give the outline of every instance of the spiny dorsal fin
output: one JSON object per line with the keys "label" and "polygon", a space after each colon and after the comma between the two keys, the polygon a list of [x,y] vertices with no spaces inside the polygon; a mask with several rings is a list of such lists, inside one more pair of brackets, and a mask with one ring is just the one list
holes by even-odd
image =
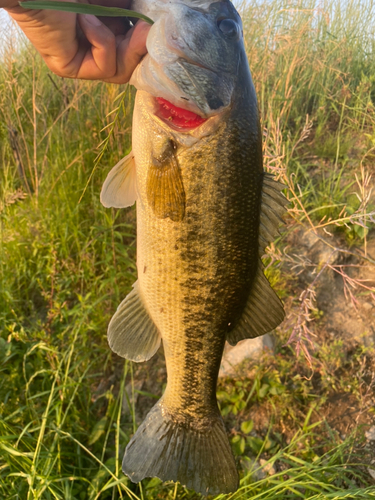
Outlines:
{"label": "spiny dorsal fin", "polygon": [[[283,320],[285,315],[282,303],[272,288],[263,272],[263,264],[259,258],[258,269],[246,304],[244,310],[240,319],[232,331],[227,334],[227,340],[231,345],[235,345],[239,341],[248,338],[254,338],[269,332],[279,325]],[[262,190],[262,198],[259,233],[259,257],[262,257],[265,249],[274,239],[278,233],[278,228],[282,221],[281,216],[285,211],[285,207],[287,200],[281,192],[286,186],[274,180],[272,175],[268,174],[264,174]]]}
{"label": "spiny dorsal fin", "polygon": [[181,221],[185,214],[185,193],[180,169],[176,155],[176,147],[172,140],[167,142],[161,154],[157,156],[153,155],[147,178],[147,199],[156,217],[164,219],[168,217],[173,221]]}
{"label": "spiny dorsal fin", "polygon": [[106,207],[123,208],[128,207],[133,205],[137,198],[136,177],[136,171],[134,157],[132,152],[122,159],[115,165],[109,173],[103,185],[100,197],[101,203]]}
{"label": "spiny dorsal fin", "polygon": [[112,350],[119,355],[127,359],[137,362],[145,361],[151,358],[159,348],[161,340],[161,336],[158,330],[144,305],[139,292],[138,280],[133,286],[133,289],[121,303],[111,320],[108,329],[108,341]]}

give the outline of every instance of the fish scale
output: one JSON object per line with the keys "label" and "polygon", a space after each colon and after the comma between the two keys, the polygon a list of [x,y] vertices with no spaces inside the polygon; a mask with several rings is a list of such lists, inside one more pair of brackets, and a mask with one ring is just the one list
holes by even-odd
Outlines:
{"label": "fish scale", "polygon": [[[261,259],[264,249],[277,233],[279,217],[284,210],[283,187],[262,170],[262,141],[256,97],[243,45],[240,18],[229,1],[200,4],[199,0],[185,4],[157,1],[153,4],[136,3],[142,12],[155,20],[148,38],[149,53],[135,71],[132,81],[138,89],[133,116],[133,151],[110,172],[104,184],[101,199],[105,206],[129,206],[137,199],[137,258],[138,280],[113,317],[108,328],[108,338],[111,348],[119,355],[138,362],[149,359],[163,342],[168,378],[165,393],[147,416],[127,446],[122,469],[134,483],[153,475],[163,480],[177,481],[204,494],[230,493],[238,488],[238,474],[216,398],[217,378],[225,342],[236,343],[265,333],[276,327],[284,317],[283,307],[264,275]],[[173,120],[174,112],[184,107],[191,123],[181,128]],[[220,30],[220,19],[226,19],[225,32],[231,34],[229,40]],[[187,26],[191,18],[195,19],[194,34]],[[177,24],[180,29],[180,37],[175,33]],[[160,102],[166,102],[161,113]]]}

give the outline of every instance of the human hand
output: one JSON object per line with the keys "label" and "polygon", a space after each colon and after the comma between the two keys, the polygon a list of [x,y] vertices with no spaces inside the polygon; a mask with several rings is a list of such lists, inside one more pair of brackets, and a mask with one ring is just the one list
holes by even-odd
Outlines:
{"label": "human hand", "polygon": [[[16,0],[0,0],[0,8],[3,7],[17,23],[42,56],[48,66],[53,72],[62,77],[92,80],[96,79],[114,83],[126,83],[137,65],[147,52],[146,45],[146,39],[150,26],[143,21],[138,21],[133,28],[126,19],[114,18],[98,18],[94,16],[56,11],[23,9]],[[131,0],[85,0],[86,3],[116,7],[129,8]]]}

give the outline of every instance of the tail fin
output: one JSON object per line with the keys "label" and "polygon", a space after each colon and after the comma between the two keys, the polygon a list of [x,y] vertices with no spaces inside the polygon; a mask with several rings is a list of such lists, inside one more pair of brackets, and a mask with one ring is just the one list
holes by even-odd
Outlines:
{"label": "tail fin", "polygon": [[215,418],[209,427],[203,430],[199,430],[193,425],[174,421],[167,417],[163,411],[162,401],[159,401],[151,410],[127,446],[123,462],[123,471],[134,482],[138,482],[147,477],[157,477],[164,481],[170,480],[176,481],[204,495],[235,492],[238,487],[238,475],[234,459],[225,430],[223,422],[219,417]]}

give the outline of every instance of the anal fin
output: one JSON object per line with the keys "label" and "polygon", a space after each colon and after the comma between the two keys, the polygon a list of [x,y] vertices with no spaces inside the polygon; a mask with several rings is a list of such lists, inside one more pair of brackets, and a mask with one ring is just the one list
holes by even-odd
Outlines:
{"label": "anal fin", "polygon": [[272,175],[265,173],[263,178],[262,195],[259,231],[259,261],[256,274],[244,309],[241,317],[233,329],[227,335],[227,340],[231,345],[235,345],[238,341],[250,338],[255,338],[269,332],[275,328],[283,321],[285,314],[282,303],[272,288],[263,272],[263,265],[261,259],[266,247],[277,236],[279,225],[283,222],[281,217],[285,210],[287,200],[281,192],[286,186],[274,180]]}
{"label": "anal fin", "polygon": [[282,302],[272,288],[263,272],[263,265],[260,261],[250,294],[241,317],[234,329],[227,334],[227,341],[232,345],[236,345],[237,342],[248,338],[255,338],[269,332],[275,328],[283,321],[285,314]]}
{"label": "anal fin", "polygon": [[133,289],[121,303],[111,320],[108,329],[108,341],[112,350],[120,356],[136,362],[141,362],[150,359],[156,352],[160,346],[161,336],[158,330],[144,305],[139,292],[138,280],[133,286]]}

